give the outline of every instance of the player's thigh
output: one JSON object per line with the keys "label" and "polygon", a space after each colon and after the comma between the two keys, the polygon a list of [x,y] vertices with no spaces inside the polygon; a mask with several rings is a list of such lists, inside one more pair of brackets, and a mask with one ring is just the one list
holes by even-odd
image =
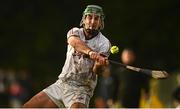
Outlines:
{"label": "player's thigh", "polygon": [[27,102],[23,105],[24,108],[33,107],[37,108],[42,107],[51,108],[49,107],[54,108],[56,108],[57,107],[55,103],[51,100],[45,92],[42,91],[40,92],[33,97]]}
{"label": "player's thigh", "polygon": [[66,98],[65,96],[64,101],[64,102],[66,105],[66,107],[71,108],[88,108],[89,106],[90,96],[86,93],[84,93],[80,91],[81,92],[75,91],[77,92],[73,91],[71,92],[73,93],[65,93]]}
{"label": "player's thigh", "polygon": [[70,108],[86,108],[88,107],[84,104],[79,102],[76,102],[72,104]]}

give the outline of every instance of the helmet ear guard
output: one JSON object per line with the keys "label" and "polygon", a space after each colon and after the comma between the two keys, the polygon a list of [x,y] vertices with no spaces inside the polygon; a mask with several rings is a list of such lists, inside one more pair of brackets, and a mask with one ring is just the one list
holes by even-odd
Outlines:
{"label": "helmet ear guard", "polygon": [[84,25],[83,20],[85,19],[86,15],[94,13],[95,14],[101,15],[100,16],[101,20],[101,24],[99,30],[105,29],[104,28],[104,23],[105,15],[104,15],[102,7],[101,7],[97,5],[88,5],[84,11],[83,14],[82,18],[80,22],[80,26],[83,26]]}

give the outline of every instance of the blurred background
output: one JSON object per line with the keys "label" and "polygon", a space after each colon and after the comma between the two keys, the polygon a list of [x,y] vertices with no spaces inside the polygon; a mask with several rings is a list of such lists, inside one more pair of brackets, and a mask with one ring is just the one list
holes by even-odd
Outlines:
{"label": "blurred background", "polygon": [[[55,82],[59,74],[64,63],[66,52],[66,35],[69,29],[73,27],[79,27],[79,23],[86,5],[91,4],[96,4],[102,6],[106,17],[105,20],[105,29],[101,32],[111,41],[112,45],[117,45],[120,49],[120,53],[122,52],[124,48],[129,48],[133,49],[138,57],[138,62],[137,66],[145,68],[165,70],[169,72],[171,76],[167,79],[161,80],[155,80],[151,78],[148,78],[149,82],[149,90],[148,101],[141,99],[140,107],[173,107],[172,102],[172,93],[178,86],[178,77],[180,66],[180,17],[179,12],[180,10],[178,0],[141,0],[137,1],[125,0],[112,1],[106,0],[50,0],[46,1],[42,0],[1,0],[0,3],[0,107],[20,107],[21,105],[35,94],[52,83]],[[115,60],[121,62],[120,54],[117,54],[109,57]],[[118,99],[117,107],[121,107],[121,100]],[[92,98],[92,103],[89,107],[94,107],[96,106]],[[119,96],[120,91],[114,96]]]}

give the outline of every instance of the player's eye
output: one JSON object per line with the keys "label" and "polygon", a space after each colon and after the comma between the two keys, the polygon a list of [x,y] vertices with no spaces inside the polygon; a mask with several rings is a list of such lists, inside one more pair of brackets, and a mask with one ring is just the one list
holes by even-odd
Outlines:
{"label": "player's eye", "polygon": [[94,20],[95,18],[95,20],[99,20],[100,17],[99,16],[95,16]]}
{"label": "player's eye", "polygon": [[87,15],[87,19],[92,19],[94,17],[91,15]]}

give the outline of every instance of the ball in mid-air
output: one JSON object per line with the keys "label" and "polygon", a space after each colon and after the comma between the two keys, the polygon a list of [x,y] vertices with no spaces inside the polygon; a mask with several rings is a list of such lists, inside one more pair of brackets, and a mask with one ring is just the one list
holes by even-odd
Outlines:
{"label": "ball in mid-air", "polygon": [[110,50],[112,54],[115,54],[119,52],[119,48],[116,46],[112,46]]}

